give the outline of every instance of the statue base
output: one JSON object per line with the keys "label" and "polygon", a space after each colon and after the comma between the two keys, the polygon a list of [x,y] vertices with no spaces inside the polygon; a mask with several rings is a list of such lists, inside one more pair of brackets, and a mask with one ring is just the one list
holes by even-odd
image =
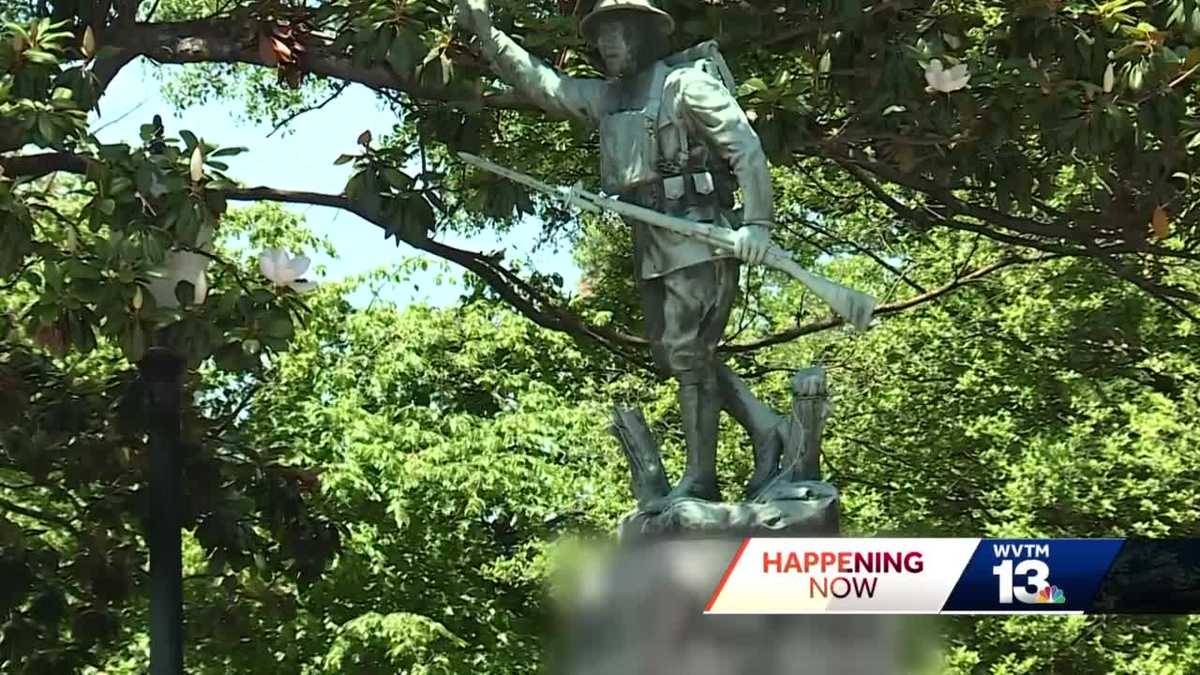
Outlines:
{"label": "statue base", "polygon": [[612,428],[630,464],[631,489],[639,507],[620,521],[617,551],[588,574],[560,624],[567,630],[553,672],[569,675],[793,675],[799,673],[841,673],[847,675],[897,675],[904,671],[895,617],[808,615],[705,615],[706,608],[745,537],[837,537],[839,533],[839,493],[834,485],[820,480],[820,433],[829,410],[823,369],[800,370],[793,379],[794,404],[775,457],[755,457],[776,467],[765,486],[754,490],[747,501],[730,503],[668,498],[669,490],[659,447],[640,409],[615,408]]}
{"label": "statue base", "polygon": [[[622,545],[587,575],[587,583],[567,604],[559,625],[564,631],[551,659],[549,672],[565,675],[797,675],[801,674],[896,675],[909,671],[903,665],[901,623],[890,616],[837,615],[706,615],[705,609],[741,544],[739,538],[712,537],[688,539],[646,537],[635,545]],[[692,508],[692,503],[676,507],[681,510]]]}
{"label": "statue base", "polygon": [[624,518],[619,527],[620,540],[627,541],[647,538],[736,537],[756,536],[801,537],[837,537],[839,526],[839,495],[835,486],[818,480],[774,485],[753,501],[736,503],[714,502],[692,499],[664,500],[633,512]]}

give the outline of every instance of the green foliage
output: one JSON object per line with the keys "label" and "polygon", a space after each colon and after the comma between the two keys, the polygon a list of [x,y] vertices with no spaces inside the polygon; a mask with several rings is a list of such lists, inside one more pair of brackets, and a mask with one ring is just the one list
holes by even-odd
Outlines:
{"label": "green foliage", "polygon": [[[0,667],[7,672],[142,672],[146,669],[143,396],[132,365],[155,342],[173,347],[189,360],[186,407],[188,663],[193,672],[535,673],[552,621],[547,587],[560,535],[608,531],[630,504],[625,465],[605,427],[612,402],[643,406],[675,473],[683,461],[671,387],[593,342],[596,331],[550,332],[510,313],[497,288],[471,277],[468,298],[447,309],[350,306],[351,283],[304,296],[261,278],[254,255],[261,247],[332,251],[288,212],[272,205],[230,210],[226,199],[245,196],[221,159],[239,152],[150,121],[137,144],[100,145],[86,127],[129,26],[117,15],[95,16],[96,4],[67,0],[20,14],[0,32],[0,378]],[[1195,536],[1197,379],[1195,246],[1196,74],[1200,68],[1200,7],[1192,0],[1145,2],[713,3],[665,2],[681,21],[672,48],[717,36],[772,165],[777,199],[774,238],[807,266],[879,296],[887,311],[868,334],[818,330],[828,311],[794,284],[748,272],[726,345],[763,398],[785,409],[791,370],[816,363],[827,366],[837,399],[826,442],[826,474],[843,489],[848,531],[977,536]],[[559,279],[517,269],[503,279],[607,331],[637,333],[640,313],[624,226],[574,216],[503,181],[459,169],[452,153],[464,149],[559,183],[594,185],[594,134],[527,114],[520,101],[496,89],[474,49],[451,24],[450,1],[341,0],[296,6],[168,0],[140,20],[176,22],[142,29],[156,60],[192,63],[167,88],[176,103],[242,100],[249,120],[279,122],[341,90],[340,76],[379,88],[398,112],[397,128],[336,160],[355,169],[347,185],[328,189],[399,242],[421,245],[440,232],[504,231],[526,215],[542,218],[545,240],[571,244],[588,284],[566,300]],[[1053,620],[966,618],[944,623],[947,673],[1192,673],[1200,667],[1195,620],[1073,617]],[[496,1],[496,23],[540,57],[575,75],[596,75],[568,4]],[[204,298],[189,278],[174,287],[178,307],[160,306],[150,289],[162,266],[181,252],[209,257]],[[721,479],[733,488],[746,480],[750,462],[743,435],[726,420],[721,441]],[[953,92],[927,91],[924,71],[933,60],[968,66],[970,86]],[[210,58],[177,48],[201,31]]]}

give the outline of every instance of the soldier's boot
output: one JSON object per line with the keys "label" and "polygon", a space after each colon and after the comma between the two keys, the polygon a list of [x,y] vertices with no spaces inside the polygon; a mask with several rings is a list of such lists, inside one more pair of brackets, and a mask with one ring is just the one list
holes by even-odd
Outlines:
{"label": "soldier's boot", "polygon": [[721,398],[715,377],[708,377],[697,382],[680,384],[679,394],[682,422],[687,448],[685,472],[678,484],[671,490],[666,499],[691,498],[719,502],[721,498],[716,475],[716,450]]}
{"label": "soldier's boot", "polygon": [[754,470],[746,488],[746,498],[753,498],[778,473],[784,442],[783,435],[786,431],[788,419],[779,415],[755,398],[747,385],[726,364],[720,364],[717,371],[723,407],[748,433],[753,448]]}

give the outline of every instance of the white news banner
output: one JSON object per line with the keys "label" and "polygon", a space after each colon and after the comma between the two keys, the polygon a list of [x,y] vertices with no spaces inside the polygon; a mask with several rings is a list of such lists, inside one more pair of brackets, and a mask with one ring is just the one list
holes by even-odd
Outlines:
{"label": "white news banner", "polygon": [[940,612],[981,540],[977,538],[945,539],[869,539],[748,538],[731,562],[705,611],[711,614],[805,614],[810,613],[935,614]]}

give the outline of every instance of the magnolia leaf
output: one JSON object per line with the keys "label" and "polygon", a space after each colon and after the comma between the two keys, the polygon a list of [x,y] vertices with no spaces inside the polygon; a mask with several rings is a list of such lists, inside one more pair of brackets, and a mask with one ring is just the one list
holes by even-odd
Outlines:
{"label": "magnolia leaf", "polygon": [[81,51],[85,58],[90,60],[95,54],[95,49],[96,45],[94,32],[90,24],[85,30],[82,41],[81,47]]}
{"label": "magnolia leaf", "polygon": [[373,137],[371,132],[369,129],[364,131],[358,136],[357,141],[358,144],[364,147],[368,147],[372,141]]}
{"label": "magnolia leaf", "polygon": [[400,75],[409,76],[414,70],[426,47],[419,37],[406,30],[400,30],[388,49],[386,59],[388,64]]}
{"label": "magnolia leaf", "polygon": [[381,170],[381,175],[387,183],[398,190],[405,190],[412,186],[412,178],[392,167],[386,167]]}
{"label": "magnolia leaf", "polygon": [[145,332],[140,321],[133,320],[126,324],[121,330],[119,336],[119,343],[122,350],[128,360],[132,362],[138,362],[142,357],[147,347],[147,341]]}
{"label": "magnolia leaf", "polygon": [[1131,67],[1128,78],[1128,84],[1131,90],[1136,92],[1141,90],[1143,84],[1144,72],[1144,68],[1141,64],[1137,64]]}
{"label": "magnolia leaf", "polygon": [[51,53],[35,49],[29,49],[24,52],[24,58],[32,63],[44,65],[53,65],[58,63],[58,59]]}
{"label": "magnolia leaf", "polygon": [[738,96],[744,96],[748,94],[766,91],[768,87],[764,80],[758,77],[752,77],[741,84],[738,89]]}
{"label": "magnolia leaf", "polygon": [[54,123],[53,117],[49,114],[40,114],[36,116],[38,131],[46,140],[49,144],[54,145],[61,139],[61,135]]}
{"label": "magnolia leaf", "polygon": [[265,323],[264,328],[267,336],[273,338],[286,340],[292,337],[294,333],[294,327],[289,316],[276,314],[271,316]]}

